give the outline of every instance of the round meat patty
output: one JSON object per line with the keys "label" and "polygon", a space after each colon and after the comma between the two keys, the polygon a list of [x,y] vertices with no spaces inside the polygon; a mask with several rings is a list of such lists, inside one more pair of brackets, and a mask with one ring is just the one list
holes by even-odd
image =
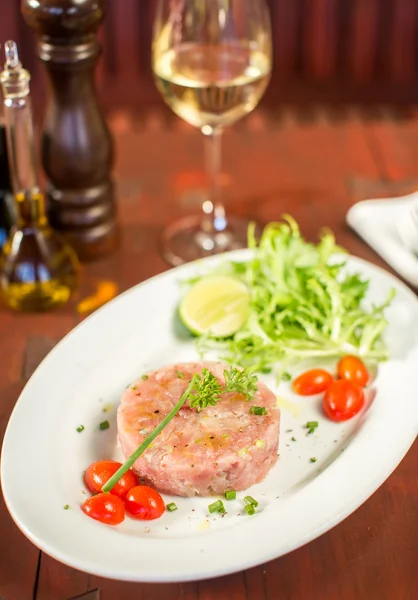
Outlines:
{"label": "round meat patty", "polygon": [[[182,496],[223,494],[227,490],[243,490],[263,480],[277,460],[280,418],[275,395],[262,383],[258,381],[258,389],[253,399],[249,401],[239,394],[232,392],[222,394],[216,406],[209,406],[198,412],[186,403],[139,459],[134,463],[133,470],[149,484],[162,492]],[[204,368],[209,369],[224,385],[224,371],[229,366],[218,362],[201,362],[197,363],[177,364],[161,368],[134,382],[123,394],[117,415],[118,435],[122,450],[126,458],[132,453],[171,410],[178,401],[195,373],[201,373]],[[268,414],[261,416],[250,414],[250,405],[265,407]]]}

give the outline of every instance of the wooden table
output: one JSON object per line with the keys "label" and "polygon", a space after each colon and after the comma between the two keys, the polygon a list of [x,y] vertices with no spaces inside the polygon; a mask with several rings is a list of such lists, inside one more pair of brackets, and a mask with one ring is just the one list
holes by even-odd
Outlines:
{"label": "wooden table", "polygon": [[[156,585],[123,583],[91,576],[62,565],[39,551],[21,534],[2,505],[0,511],[0,598],[8,600],[67,600],[75,597],[92,600],[294,600],[414,600],[418,588],[418,450],[416,443],[398,468],[367,502],[337,527],[304,547],[267,564],[219,579],[181,584]],[[388,268],[345,224],[346,210],[359,198],[394,191],[398,193],[414,186],[417,178],[418,120],[414,113],[399,115],[384,109],[365,114],[353,107],[343,111],[327,111],[319,107],[303,114],[284,109],[276,114],[255,113],[224,137],[224,182],[231,211],[252,216],[264,223],[277,218],[284,212],[294,214],[307,238],[314,239],[320,226],[329,226],[335,231],[338,241],[352,252],[383,267]],[[159,254],[158,239],[162,227],[176,216],[198,210],[199,191],[204,185],[202,138],[197,132],[157,111],[136,122],[124,113],[114,113],[109,117],[117,148],[116,178],[118,189],[122,239],[119,251],[109,258],[83,267],[81,288],[71,304],[54,313],[43,315],[12,314],[3,308],[0,313],[0,430],[2,435],[11,411],[25,382],[44,355],[83,317],[76,310],[77,303],[95,290],[102,280],[111,280],[117,284],[119,292],[167,268]]]}

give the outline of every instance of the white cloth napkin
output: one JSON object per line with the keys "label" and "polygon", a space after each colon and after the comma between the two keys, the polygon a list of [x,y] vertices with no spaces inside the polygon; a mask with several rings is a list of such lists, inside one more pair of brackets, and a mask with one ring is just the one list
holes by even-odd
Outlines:
{"label": "white cloth napkin", "polygon": [[396,198],[367,200],[356,203],[348,212],[346,216],[347,223],[354,230],[402,277],[412,285],[418,288],[418,219],[416,228],[412,216],[414,207],[418,216],[418,191],[408,195]]}

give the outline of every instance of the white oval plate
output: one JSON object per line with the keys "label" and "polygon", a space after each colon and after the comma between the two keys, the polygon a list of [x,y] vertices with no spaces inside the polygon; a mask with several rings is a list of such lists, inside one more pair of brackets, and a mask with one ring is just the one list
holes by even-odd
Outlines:
{"label": "white oval plate", "polygon": [[[348,269],[360,272],[371,281],[369,298],[376,303],[382,301],[392,286],[398,293],[387,314],[390,323],[386,336],[391,349],[391,360],[380,366],[376,383],[377,395],[363,414],[344,424],[331,423],[320,413],[319,398],[298,398],[291,395],[289,383],[281,383],[277,391],[283,401],[279,461],[262,484],[252,487],[249,493],[260,501],[259,512],[250,518],[243,510],[243,492],[234,501],[226,502],[227,513],[224,517],[208,515],[207,509],[210,499],[164,498],[177,503],[178,510],[155,521],[139,522],[128,518],[118,527],[105,526],[85,516],[79,508],[86,495],[81,473],[94,460],[120,456],[116,443],[115,413],[118,401],[125,387],[140,373],[165,364],[198,358],[194,343],[178,326],[174,317],[181,292],[180,281],[200,271],[203,263],[194,263],[166,272],[131,289],[99,310],[74,329],[45,359],[28,382],[16,405],[7,428],[2,451],[1,478],[6,504],[17,525],[34,544],[56,559],[81,570],[110,578],[136,581],[159,582],[195,580],[223,575],[274,559],[310,541],[331,528],[352,512],[380,486],[402,459],[415,439],[418,428],[418,404],[416,400],[416,373],[418,362],[418,301],[412,292],[386,272],[359,259],[349,258]],[[304,425],[309,420],[319,420],[316,433],[307,436]],[[247,251],[233,252],[234,260],[244,260],[249,256]],[[111,427],[106,431],[98,431],[98,424],[108,418]],[[203,262],[204,268],[220,260],[216,257]],[[274,389],[274,382],[263,375],[265,382]],[[81,434],[75,430],[81,423],[85,428]]]}

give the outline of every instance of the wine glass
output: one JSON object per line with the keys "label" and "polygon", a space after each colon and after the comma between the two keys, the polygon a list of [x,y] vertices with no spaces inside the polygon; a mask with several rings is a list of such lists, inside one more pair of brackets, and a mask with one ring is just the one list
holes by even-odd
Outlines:
{"label": "wine glass", "polygon": [[222,203],[219,183],[221,138],[223,129],[250,113],[258,104],[270,81],[271,67],[271,29],[269,15],[265,0],[159,0],[153,35],[152,64],[156,84],[166,102],[176,114],[189,123],[201,129],[205,139],[206,167],[209,185],[209,197],[203,201],[201,215],[188,216],[173,223],[163,233],[163,254],[170,264],[176,265],[209,255],[246,246],[248,221],[234,216],[228,216]]}

